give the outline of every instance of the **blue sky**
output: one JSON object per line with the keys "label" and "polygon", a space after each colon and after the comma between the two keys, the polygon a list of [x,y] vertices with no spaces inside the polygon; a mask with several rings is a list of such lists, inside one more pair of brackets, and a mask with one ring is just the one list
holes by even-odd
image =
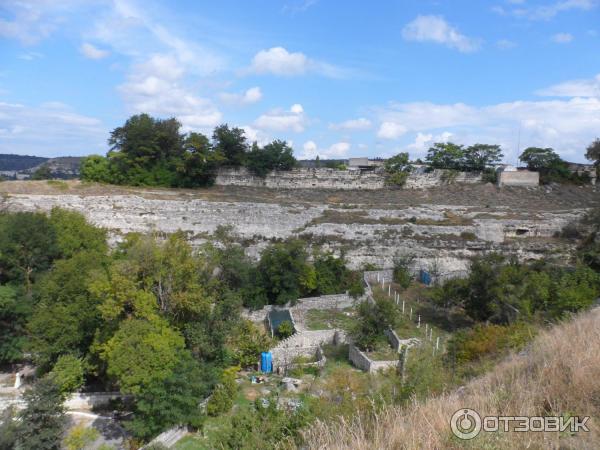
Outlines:
{"label": "blue sky", "polygon": [[423,157],[431,143],[449,140],[467,145],[477,142],[502,144],[508,162],[516,162],[519,146],[551,146],[567,159],[582,162],[585,146],[600,135],[600,0],[394,1],[379,2],[318,0],[204,1],[68,0],[0,1],[0,152],[49,156],[106,153],[108,132],[134,113],[146,112],[159,117],[177,117],[185,129],[209,133],[216,124],[224,123],[244,127],[249,138],[262,143],[277,137],[291,142],[297,157],[387,156],[406,150],[414,157]]}

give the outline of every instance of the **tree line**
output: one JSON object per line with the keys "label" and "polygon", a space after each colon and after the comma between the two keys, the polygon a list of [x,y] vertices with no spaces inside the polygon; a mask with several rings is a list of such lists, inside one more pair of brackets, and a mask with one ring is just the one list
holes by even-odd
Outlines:
{"label": "tree line", "polygon": [[[124,423],[136,439],[147,440],[175,423],[200,426],[204,416],[197,405],[212,392],[208,413],[219,414],[230,410],[237,387],[231,384],[231,374],[256,362],[260,353],[272,345],[271,338],[240,315],[242,306],[259,307],[267,303],[284,304],[301,296],[337,293],[349,290],[358,296],[362,291],[360,276],[346,268],[345,260],[318,250],[310,254],[304,242],[296,240],[275,243],[265,249],[258,263],[250,260],[225,227],[218,229],[213,240],[194,253],[183,233],[161,236],[130,234],[112,251],[107,247],[105,230],[92,226],[78,213],[55,208],[49,214],[24,212],[0,214],[0,364],[5,365],[31,358],[37,369],[38,381],[29,395],[32,401],[21,415],[19,429],[10,431],[23,448],[58,448],[63,431],[60,421],[62,402],[69,393],[90,384],[134,396],[123,408],[134,412],[133,418]],[[8,435],[14,421],[0,419],[0,435]],[[47,416],[56,418],[48,429]]]}
{"label": "tree line", "polygon": [[129,118],[124,125],[113,130],[108,141],[110,149],[106,156],[94,155],[89,156],[82,161],[80,172],[82,180],[115,184],[145,186],[183,187],[187,188],[209,186],[214,182],[217,169],[222,166],[245,167],[257,176],[264,177],[270,170],[289,170],[297,164],[292,148],[285,141],[275,140],[261,148],[256,142],[249,143],[243,129],[222,124],[213,129],[212,139],[199,132],[181,133],[181,125],[175,118],[165,119],[157,119],[143,113]]}

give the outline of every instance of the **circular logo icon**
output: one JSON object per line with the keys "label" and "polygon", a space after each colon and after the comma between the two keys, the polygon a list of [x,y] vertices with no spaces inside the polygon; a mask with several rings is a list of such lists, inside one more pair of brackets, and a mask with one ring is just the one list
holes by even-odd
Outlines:
{"label": "circular logo icon", "polygon": [[467,440],[475,438],[481,432],[482,423],[480,415],[474,410],[466,408],[467,409],[460,409],[454,413],[450,421],[451,428],[454,435],[460,439]]}

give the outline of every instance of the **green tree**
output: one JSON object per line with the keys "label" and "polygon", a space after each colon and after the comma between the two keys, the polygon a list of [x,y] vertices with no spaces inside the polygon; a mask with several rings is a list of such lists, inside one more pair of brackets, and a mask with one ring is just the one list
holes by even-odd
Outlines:
{"label": "green tree", "polygon": [[397,324],[399,320],[399,314],[398,309],[393,301],[387,298],[379,298],[373,303],[366,301],[359,304],[357,314],[357,320],[351,334],[357,346],[364,350],[369,350],[373,349],[376,343],[386,339],[384,331],[390,328],[394,328]]}
{"label": "green tree", "polygon": [[143,439],[149,439],[172,426],[189,424],[187,425],[198,426],[201,420],[201,413],[199,405],[208,394],[212,380],[198,363],[187,351],[182,351],[177,362],[169,376],[163,380],[153,380],[148,385],[144,386],[135,398],[133,419],[125,425],[136,437]]}
{"label": "green tree", "polygon": [[483,171],[489,166],[500,162],[504,156],[499,145],[479,144],[475,144],[468,147],[464,150],[464,168],[469,171]]}
{"label": "green tree", "polygon": [[82,214],[74,211],[70,211],[56,207],[51,210],[50,217],[50,221],[55,233],[57,246],[60,253],[63,258],[69,258],[81,251],[96,253],[102,255],[107,253],[108,247],[106,243],[107,237],[105,230],[94,226],[88,223]]}
{"label": "green tree", "polygon": [[183,146],[185,151],[182,161],[177,167],[179,174],[178,186],[187,187],[195,187],[208,186],[213,184],[218,166],[224,162],[224,158],[219,152],[215,152],[207,136],[200,133],[191,132],[185,138]]}
{"label": "green tree", "polygon": [[412,166],[409,162],[409,157],[408,153],[404,152],[396,155],[386,160],[384,164],[388,179],[390,183],[400,186],[404,185],[409,174],[412,170]]}
{"label": "green tree", "polygon": [[398,283],[401,287],[405,289],[409,287],[411,282],[413,278],[411,271],[411,266],[414,260],[414,255],[400,255],[394,258],[394,263],[393,276],[394,282]]}
{"label": "green tree", "polygon": [[18,424],[16,421],[16,415],[13,405],[0,412],[0,450],[13,450],[16,448],[18,436]]}
{"label": "green tree", "polygon": [[213,132],[213,148],[224,157],[225,164],[233,166],[239,166],[244,164],[246,160],[246,153],[248,149],[244,130],[236,127],[229,128],[228,124],[224,124],[216,127]]}
{"label": "green tree", "polygon": [[207,404],[207,414],[211,416],[216,416],[227,412],[231,410],[238,389],[236,381],[236,373],[241,368],[234,366],[223,370],[220,378],[220,382],[215,388]]}
{"label": "green tree", "polygon": [[297,163],[293,155],[293,149],[284,141],[276,140],[260,148],[255,142],[251,150],[247,155],[247,168],[260,177],[265,177],[270,171],[277,170],[291,170]]}
{"label": "green tree", "polygon": [[111,171],[119,176],[114,182],[135,185],[149,185],[172,186],[176,184],[175,173],[175,167],[180,161],[183,155],[183,136],[180,132],[181,124],[175,119],[156,119],[146,114],[141,114],[130,117],[123,126],[113,130],[108,141],[112,149],[108,154]]}
{"label": "green tree", "polygon": [[98,253],[78,252],[71,258],[57,261],[52,270],[41,277],[33,292],[36,304],[27,324],[30,340],[29,347],[37,364],[44,370],[48,370],[61,354],[68,353],[78,357],[85,357],[98,329],[102,324],[99,308],[100,300],[91,294],[88,287],[93,279],[103,273],[100,269],[107,256]]}
{"label": "green tree", "polygon": [[547,170],[559,163],[561,160],[560,156],[551,148],[527,147],[519,157],[520,161],[526,164],[528,169],[538,171]]}
{"label": "green tree", "polygon": [[23,350],[26,341],[25,324],[26,319],[30,312],[31,306],[30,302],[27,297],[20,296],[18,289],[12,286],[7,286],[0,285],[0,365],[16,362],[23,357]]}
{"label": "green tree", "polygon": [[434,169],[443,169],[462,170],[464,163],[464,154],[465,152],[463,146],[449,142],[447,143],[436,143],[431,147],[429,149],[426,158],[426,162]]}
{"label": "green tree", "polygon": [[121,391],[125,393],[138,394],[148,385],[166,380],[172,373],[173,369],[178,363],[180,351],[184,349],[184,339],[179,333],[168,326],[162,319],[157,318],[153,321],[138,319],[129,319],[122,322],[114,336],[103,345],[101,357],[107,362],[107,374],[113,377],[118,381]]}
{"label": "green tree", "polygon": [[42,378],[35,383],[33,387],[24,392],[23,397],[25,408],[19,415],[20,421],[18,432],[18,444],[17,448],[25,450],[60,450],[66,423],[65,410],[63,404],[64,398],[58,386],[50,378]]}
{"label": "green tree", "polygon": [[110,166],[108,158],[98,155],[91,155],[82,159],[80,167],[80,178],[85,181],[104,183],[110,183],[114,182],[114,176],[111,172]]}
{"label": "green tree", "polygon": [[596,138],[586,149],[586,153],[585,156],[587,160],[593,161],[597,169],[597,171],[600,166],[600,138]]}
{"label": "green tree", "polygon": [[56,239],[56,234],[47,216],[41,213],[20,212],[13,214],[0,214],[0,282],[14,281],[23,282],[28,292],[31,288],[32,283],[37,275],[49,268],[52,262],[59,254]]}
{"label": "green tree", "polygon": [[65,440],[65,444],[68,450],[85,450],[99,438],[100,432],[91,426],[85,426],[83,423],[72,428]]}
{"label": "green tree", "polygon": [[76,391],[84,385],[84,374],[83,361],[79,358],[69,355],[61,355],[58,359],[52,370],[48,375],[59,388],[64,395],[69,394]]}
{"label": "green tree", "polygon": [[258,267],[262,284],[265,290],[269,303],[282,305],[290,301],[294,302],[303,294],[311,291],[316,287],[315,272],[307,263],[307,253],[301,240],[291,240],[284,243],[277,243],[267,247],[263,252]]}
{"label": "green tree", "polygon": [[50,167],[46,164],[43,164],[33,172],[30,178],[32,180],[45,180],[52,179],[53,177]]}

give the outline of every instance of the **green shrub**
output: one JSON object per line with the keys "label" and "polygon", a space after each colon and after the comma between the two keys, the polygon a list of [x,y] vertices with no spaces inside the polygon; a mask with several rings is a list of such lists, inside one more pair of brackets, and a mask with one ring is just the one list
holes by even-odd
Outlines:
{"label": "green shrub", "polygon": [[276,332],[278,337],[282,339],[284,339],[290,336],[294,333],[294,328],[292,322],[288,321],[283,321],[277,328]]}
{"label": "green shrub", "polygon": [[63,394],[66,394],[74,392],[83,386],[84,380],[84,372],[82,360],[72,355],[61,355],[57,361],[49,375]]}

